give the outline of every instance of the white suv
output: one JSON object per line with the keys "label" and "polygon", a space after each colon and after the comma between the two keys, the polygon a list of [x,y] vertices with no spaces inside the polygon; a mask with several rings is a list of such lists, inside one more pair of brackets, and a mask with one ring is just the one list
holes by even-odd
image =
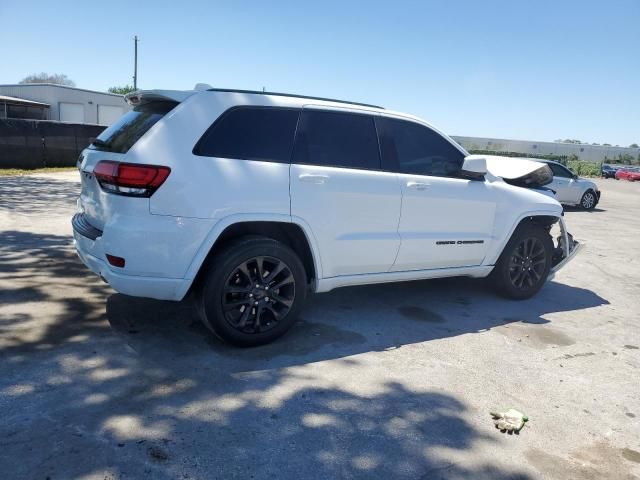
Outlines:
{"label": "white suv", "polygon": [[[240,345],[264,344],[283,334],[291,325],[308,292],[326,292],[336,287],[452,276],[491,277],[502,293],[517,300],[533,296],[550,276],[576,253],[578,245],[565,230],[561,205],[541,187],[553,177],[548,167],[536,162],[513,162],[468,155],[457,143],[418,118],[369,105],[325,99],[264,92],[213,89],[187,91],[139,91],[126,96],[133,109],[103,133],[79,158],[82,189],[73,225],[76,248],[82,261],[116,290],[131,295],[178,301],[193,291],[206,326],[224,340]],[[549,231],[554,224],[561,226],[556,245]]]}

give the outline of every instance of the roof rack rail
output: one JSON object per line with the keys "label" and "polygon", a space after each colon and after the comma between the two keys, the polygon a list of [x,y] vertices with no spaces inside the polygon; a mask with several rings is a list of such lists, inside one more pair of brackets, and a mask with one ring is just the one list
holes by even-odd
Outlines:
{"label": "roof rack rail", "polygon": [[217,88],[211,88],[207,91],[253,94],[268,95],[273,95],[287,97],[300,98],[314,100],[328,101],[352,105],[363,106],[373,108],[383,109],[385,108],[377,105],[342,100],[320,97],[284,93],[264,91],[245,90]]}

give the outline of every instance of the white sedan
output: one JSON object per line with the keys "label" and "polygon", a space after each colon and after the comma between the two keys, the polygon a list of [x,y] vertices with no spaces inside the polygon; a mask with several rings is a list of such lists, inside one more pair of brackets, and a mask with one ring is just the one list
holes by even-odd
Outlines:
{"label": "white sedan", "polygon": [[552,161],[534,159],[538,161],[546,163],[551,169],[553,173],[553,181],[547,186],[556,192],[556,198],[561,204],[568,205],[579,206],[586,210],[591,210],[597,205],[600,199],[600,192],[597,186],[593,181],[579,177],[573,172],[562,164]]}

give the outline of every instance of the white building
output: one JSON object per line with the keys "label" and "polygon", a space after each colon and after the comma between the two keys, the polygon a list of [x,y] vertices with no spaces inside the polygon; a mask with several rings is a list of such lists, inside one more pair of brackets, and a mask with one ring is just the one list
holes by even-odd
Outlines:
{"label": "white building", "polygon": [[[65,122],[104,125],[111,125],[123,114],[131,108],[124,100],[123,95],[113,94],[54,84],[10,84],[8,85],[0,85],[0,95],[13,100],[16,106],[12,108],[6,106],[0,110],[0,118],[27,118],[44,119],[41,117],[29,116],[29,111],[34,109],[21,109],[17,104],[17,100],[22,99],[48,106],[45,110],[46,119]],[[39,115],[43,114],[41,109]],[[12,116],[11,112],[15,112]]]}
{"label": "white building", "polygon": [[480,150],[502,152],[513,152],[531,155],[548,155],[569,156],[573,154],[577,155],[580,160],[598,162],[615,159],[625,155],[630,155],[636,161],[640,160],[640,148],[631,148],[611,146],[549,142],[538,142],[534,141],[460,136],[452,136],[452,138],[467,150]]}

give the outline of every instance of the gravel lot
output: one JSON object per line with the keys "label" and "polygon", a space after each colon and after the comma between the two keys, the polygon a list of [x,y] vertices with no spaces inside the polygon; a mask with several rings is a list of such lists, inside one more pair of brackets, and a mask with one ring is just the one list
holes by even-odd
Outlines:
{"label": "gravel lot", "polygon": [[[218,343],[198,322],[190,304],[153,301],[119,295],[87,271],[74,254],[69,223],[79,186],[77,172],[0,178],[0,470],[4,479],[247,478],[305,479],[310,478],[491,478],[556,478],[560,479],[637,478],[640,474],[640,214],[640,184],[599,180],[604,197],[595,212],[569,211],[566,215],[570,231],[587,246],[535,299],[518,303],[496,297],[480,280],[452,279],[343,289],[313,297],[293,331],[273,345],[242,351]],[[526,412],[531,420],[519,436],[502,434],[494,428],[488,410],[513,406]]]}

